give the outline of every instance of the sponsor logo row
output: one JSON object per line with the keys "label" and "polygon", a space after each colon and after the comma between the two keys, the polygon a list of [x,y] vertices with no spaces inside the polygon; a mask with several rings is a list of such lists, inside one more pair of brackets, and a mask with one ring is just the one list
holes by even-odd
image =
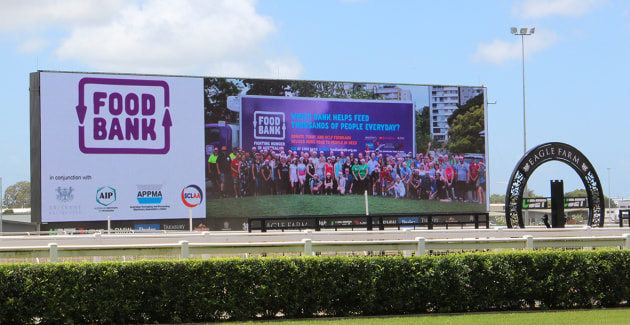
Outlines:
{"label": "sponsor logo row", "polygon": [[[139,206],[159,206],[164,198],[161,184],[151,184],[149,185],[137,185],[136,198]],[[181,199],[183,204],[190,208],[200,205],[203,201],[203,191],[199,186],[192,184],[183,188],[181,192]],[[95,199],[100,206],[107,208],[117,201],[118,195],[116,188],[109,186],[102,186],[96,190]],[[59,187],[55,188],[57,201],[64,203],[73,202],[76,189],[71,186],[68,187]]]}

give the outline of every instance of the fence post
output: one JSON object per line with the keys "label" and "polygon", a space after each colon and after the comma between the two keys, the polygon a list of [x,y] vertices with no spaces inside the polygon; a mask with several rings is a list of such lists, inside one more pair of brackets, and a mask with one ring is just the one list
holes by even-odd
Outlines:
{"label": "fence post", "polygon": [[55,243],[51,243],[47,246],[49,246],[49,259],[51,263],[57,263],[58,261],[58,245]]}
{"label": "fence post", "polygon": [[526,241],[526,244],[525,249],[528,250],[533,250],[534,246],[533,241],[533,236],[529,235],[525,235],[524,237]]}
{"label": "fence post", "polygon": [[180,241],[179,243],[181,247],[181,259],[188,259],[190,254],[189,253],[189,242],[187,241]]}
{"label": "fence post", "polygon": [[193,219],[192,208],[189,208],[189,231],[192,232],[193,230]]}
{"label": "fence post", "polygon": [[303,244],[304,242],[304,255],[307,256],[311,256],[313,255],[312,246],[312,241],[310,238],[307,238],[302,240]]}
{"label": "fence post", "polygon": [[426,242],[424,237],[417,237],[416,240],[417,241],[416,256],[425,255],[426,253]]}
{"label": "fence post", "polygon": [[624,238],[625,242],[625,244],[623,248],[625,250],[629,250],[630,248],[630,234],[625,234],[621,236]]}

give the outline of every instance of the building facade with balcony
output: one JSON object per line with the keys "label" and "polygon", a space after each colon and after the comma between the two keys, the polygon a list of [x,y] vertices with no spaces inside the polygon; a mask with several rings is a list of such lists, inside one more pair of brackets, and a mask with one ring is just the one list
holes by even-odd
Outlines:
{"label": "building facade with balcony", "polygon": [[448,130],[449,126],[447,121],[454,111],[458,109],[458,105],[463,105],[469,100],[483,92],[485,88],[477,87],[440,86],[429,86],[429,101],[431,125],[431,136],[439,143],[445,143],[448,139]]}

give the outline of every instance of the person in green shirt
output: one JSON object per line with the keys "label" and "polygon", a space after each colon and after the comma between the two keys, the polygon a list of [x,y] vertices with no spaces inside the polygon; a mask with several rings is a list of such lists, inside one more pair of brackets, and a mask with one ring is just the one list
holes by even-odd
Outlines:
{"label": "person in green shirt", "polygon": [[232,161],[233,160],[237,157],[238,152],[239,154],[239,150],[237,147],[233,148],[232,154],[231,152],[229,155]]}
{"label": "person in green shirt", "polygon": [[218,175],[219,175],[218,171],[217,160],[219,152],[219,148],[215,147],[212,154],[209,156],[208,161],[208,175],[214,190],[216,191],[218,190],[220,185]]}
{"label": "person in green shirt", "polygon": [[352,193],[361,193],[362,189],[362,186],[359,175],[359,165],[358,158],[354,158],[354,163],[351,168],[351,172],[354,180],[352,188]]}
{"label": "person in green shirt", "polygon": [[365,159],[360,159],[360,161],[358,167],[358,173],[360,188],[360,192],[356,193],[361,194],[367,189],[368,181],[367,176],[368,178],[368,167],[365,162]]}

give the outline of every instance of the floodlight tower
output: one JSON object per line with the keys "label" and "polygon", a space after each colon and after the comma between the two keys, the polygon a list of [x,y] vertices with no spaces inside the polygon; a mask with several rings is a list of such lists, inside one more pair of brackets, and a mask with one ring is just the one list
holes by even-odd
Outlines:
{"label": "floodlight tower", "polygon": [[525,69],[524,46],[524,36],[533,35],[535,31],[535,27],[528,30],[528,28],[521,28],[518,31],[516,27],[511,27],[511,33],[514,35],[521,36],[522,44],[522,66],[523,88],[523,119],[524,131],[523,129],[524,135],[524,153],[528,152],[527,151],[526,128],[526,108],[525,85]]}
{"label": "floodlight tower", "polygon": [[[511,34],[521,36],[522,46],[522,72],[523,84],[522,82],[523,88],[523,131],[524,135],[523,139],[524,147],[524,156],[527,152],[526,127],[526,107],[525,84],[525,69],[524,46],[524,36],[533,35],[535,31],[535,27],[528,30],[528,28],[521,28],[518,31],[516,27],[511,27]],[[524,189],[526,197],[528,195],[528,189],[526,185]],[[526,210],[526,220],[529,220],[529,216]]]}

